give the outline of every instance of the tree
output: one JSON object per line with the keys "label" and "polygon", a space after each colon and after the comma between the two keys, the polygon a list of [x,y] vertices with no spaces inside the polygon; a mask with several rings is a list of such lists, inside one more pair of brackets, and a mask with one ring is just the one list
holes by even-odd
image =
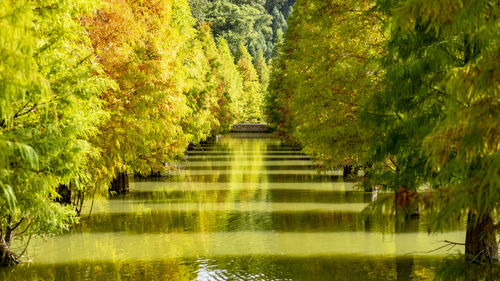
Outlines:
{"label": "tree", "polygon": [[234,58],[232,55],[226,40],[222,37],[219,37],[218,42],[218,51],[220,55],[221,63],[220,67],[221,77],[230,100],[230,111],[232,114],[235,121],[239,122],[243,121],[244,117],[244,108],[245,106],[244,101],[243,82],[240,74],[237,67],[234,62]]}
{"label": "tree", "polygon": [[241,75],[243,81],[244,101],[244,122],[258,122],[263,120],[263,102],[264,102],[258,75],[252,62],[252,58],[242,43],[240,43],[238,50],[235,56],[237,63],[238,69]]}
{"label": "tree", "polygon": [[[236,110],[234,103],[234,99],[241,98],[241,94],[242,88],[241,79],[234,81],[235,76],[239,79],[239,74],[236,69],[229,51],[229,58],[219,51],[212,35],[209,24],[201,22],[199,22],[197,36],[189,46],[186,52],[187,56],[191,58],[186,68],[193,76],[188,79],[192,79],[188,84],[193,85],[188,94],[188,101],[193,101],[192,105],[192,110],[193,116],[184,121],[186,128],[190,128],[190,132],[194,137],[191,142],[196,143],[210,136],[229,130],[234,120],[235,116],[232,110]],[[240,82],[239,86],[234,84]]]}
{"label": "tree", "polygon": [[183,58],[176,55],[195,34],[194,21],[190,16],[186,1],[113,1],[109,0],[105,9],[99,10],[93,17],[85,18],[85,23],[93,43],[94,51],[108,76],[118,83],[118,88],[106,92],[103,97],[108,111],[112,112],[109,120],[101,126],[99,135],[93,139],[93,144],[100,149],[101,157],[93,163],[99,181],[106,185],[115,177],[123,179],[123,173],[130,172],[148,174],[151,170],[158,171],[164,169],[164,164],[171,161],[178,155],[182,154],[190,139],[183,129],[181,121],[189,112],[186,96],[182,93],[185,87]]}
{"label": "tree", "polygon": [[59,232],[77,220],[74,208],[54,202],[58,195],[55,189],[60,185],[72,185],[78,188],[87,182],[86,167],[89,156],[94,152],[88,140],[96,133],[96,128],[104,117],[99,96],[110,85],[110,81],[102,77],[102,71],[93,59],[92,52],[86,32],[77,19],[96,8],[92,1],[81,1],[61,2],[56,5],[47,6],[36,1],[0,1],[0,27],[2,34],[0,45],[0,81],[2,93],[0,100],[0,265],[12,265],[18,262],[24,252],[15,252],[10,248],[14,239],[28,243],[31,236]]}
{"label": "tree", "polygon": [[258,50],[263,50],[267,58],[272,54],[273,40],[273,31],[271,27],[271,23],[272,17],[264,7],[264,1],[249,1],[227,0],[214,0],[207,4],[200,4],[198,0],[191,0],[191,4],[197,10],[203,10],[203,16],[197,17],[198,21],[209,22],[212,24],[212,30],[215,38],[224,37],[234,55],[237,51],[239,43],[242,41],[254,58],[257,54]]}
{"label": "tree", "polygon": [[[457,62],[447,69],[440,86],[444,94],[445,109],[442,118],[422,142],[432,170],[436,175],[435,183],[446,196],[438,199],[440,212],[434,216],[437,227],[443,220],[456,219],[467,213],[467,226],[465,252],[467,259],[480,262],[493,263],[498,262],[498,244],[496,236],[499,228],[498,219],[500,200],[500,140],[498,132],[500,125],[500,102],[498,98],[500,94],[500,60],[500,39],[498,35],[500,19],[500,1],[463,1],[449,9],[444,9],[440,6],[435,6],[427,1],[417,1],[421,3],[406,3],[400,9],[396,22],[402,30],[414,31],[416,27],[403,21],[402,17],[409,16],[412,21],[423,21],[428,23],[431,30],[440,35],[449,46],[447,52]],[[438,1],[443,6],[448,1]]]}
{"label": "tree", "polygon": [[[368,211],[383,212],[382,206],[395,204],[396,208],[384,208],[408,216],[413,214],[421,207],[432,216],[431,231],[439,231],[446,222],[467,216],[466,258],[475,262],[495,263],[498,259],[498,228],[500,169],[498,132],[500,116],[498,96],[499,72],[499,1],[432,1],[428,0],[406,1],[379,0],[373,8],[369,1],[336,1],[325,3],[318,1],[297,1],[295,11],[290,19],[283,46],[278,49],[279,56],[274,65],[271,79],[268,118],[283,131],[302,144],[306,152],[335,165],[341,158],[367,165],[363,168],[368,173],[365,184],[395,192],[371,205]],[[381,64],[371,58],[381,57]]]}
{"label": "tree", "polygon": [[285,18],[281,12],[281,10],[280,12],[276,6],[272,9],[271,13],[272,17],[273,17],[271,26],[273,30],[273,43],[274,45],[277,41],[278,34],[279,32],[284,33],[284,32],[287,28],[287,23]]}
{"label": "tree", "polygon": [[293,91],[297,85],[295,80],[289,78],[288,74],[289,70],[289,62],[293,56],[294,45],[290,44],[284,44],[283,37],[281,37],[279,43],[275,46],[274,55],[275,59],[272,66],[273,71],[270,77],[270,80],[268,88],[268,94],[265,105],[266,118],[269,124],[275,127],[277,134],[291,142],[295,142],[295,140],[291,140],[294,126],[293,122],[294,118],[290,105]]}
{"label": "tree", "polygon": [[390,7],[383,6],[384,2],[377,8],[388,17],[387,25],[393,26],[387,44],[387,53],[383,60],[386,71],[384,82],[384,88],[373,95],[366,103],[364,107],[364,125],[374,134],[370,141],[370,162],[374,164],[371,175],[371,184],[396,192],[396,212],[405,216],[411,215],[418,211],[418,202],[410,199],[415,196],[418,188],[428,183],[434,175],[427,162],[422,142],[427,135],[431,132],[443,115],[444,94],[440,88],[440,83],[444,79],[447,70],[456,65],[456,61],[447,52],[451,46],[425,22],[418,22],[413,31],[407,32],[394,26],[393,11]]}
{"label": "tree", "polygon": [[258,75],[260,84],[261,84],[261,92],[264,97],[266,97],[267,93],[267,89],[269,82],[270,71],[267,63],[263,53],[260,49],[255,60],[255,61],[254,65]]}
{"label": "tree", "polygon": [[274,68],[270,91],[280,112],[273,109],[271,120],[295,140],[301,144],[306,152],[323,161],[326,166],[333,167],[340,165],[358,165],[363,164],[366,151],[364,144],[369,138],[367,131],[361,129],[359,121],[360,106],[371,94],[379,88],[379,74],[381,70],[378,60],[382,51],[382,35],[380,22],[376,14],[367,12],[372,7],[368,2],[348,0],[350,1],[297,1],[295,11],[289,20],[289,25],[277,64]]}
{"label": "tree", "polygon": [[183,83],[184,87],[183,92],[187,99],[187,104],[190,110],[188,115],[182,119],[182,124],[184,132],[188,135],[190,143],[198,143],[209,137],[211,132],[217,130],[220,125],[214,113],[219,111],[217,93],[218,79],[215,67],[217,63],[215,60],[217,55],[215,46],[208,26],[202,23],[199,24],[200,32],[198,30],[190,40],[191,43],[185,47],[179,55],[182,60],[183,66],[184,76]]}
{"label": "tree", "polygon": [[[494,216],[500,201],[498,174],[498,136],[493,136],[499,121],[498,101],[493,98],[497,94],[498,74],[495,70],[499,48],[498,36],[492,35],[498,32],[498,3],[464,1],[450,7],[448,1],[421,1],[379,2],[379,9],[388,15],[391,26],[391,36],[388,44],[386,88],[374,96],[367,106],[374,131],[384,129],[375,139],[382,140],[372,149],[375,162],[385,163],[390,159],[392,171],[379,172],[375,180],[405,194],[405,200],[397,200],[398,205],[406,208],[420,204],[431,210],[433,219],[432,230],[437,231],[447,220],[457,220],[467,213],[467,225],[465,251],[468,259],[483,262],[497,262],[498,254]],[[436,189],[419,195],[414,192],[425,183]]]}

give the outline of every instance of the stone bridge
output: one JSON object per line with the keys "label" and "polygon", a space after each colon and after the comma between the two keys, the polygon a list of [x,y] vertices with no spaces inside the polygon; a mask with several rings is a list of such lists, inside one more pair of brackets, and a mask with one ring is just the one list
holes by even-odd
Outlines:
{"label": "stone bridge", "polygon": [[271,128],[266,124],[260,123],[238,123],[232,125],[231,132],[270,132]]}

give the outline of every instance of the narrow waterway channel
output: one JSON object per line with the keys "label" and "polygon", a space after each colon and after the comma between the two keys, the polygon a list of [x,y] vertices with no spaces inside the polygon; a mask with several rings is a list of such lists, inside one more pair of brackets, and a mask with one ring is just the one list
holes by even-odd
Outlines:
{"label": "narrow waterway channel", "polygon": [[431,276],[433,268],[446,256],[464,250],[458,246],[450,252],[443,249],[427,254],[421,253],[439,247],[444,239],[463,242],[465,236],[462,226],[451,227],[443,233],[428,235],[426,218],[416,219],[397,229],[391,218],[366,219],[359,214],[372,199],[372,194],[353,190],[353,184],[344,182],[337,171],[317,173],[317,164],[297,150],[268,135],[233,134],[224,136],[211,143],[189,151],[184,162],[167,177],[131,181],[130,193],[116,198],[96,200],[91,218],[87,218],[85,213],[81,223],[62,235],[33,241],[29,251],[31,261],[11,269],[0,268],[0,280],[422,280]]}

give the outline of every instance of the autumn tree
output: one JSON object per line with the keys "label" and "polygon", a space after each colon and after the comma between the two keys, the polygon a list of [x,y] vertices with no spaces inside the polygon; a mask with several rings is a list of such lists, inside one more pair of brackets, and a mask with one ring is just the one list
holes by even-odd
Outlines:
{"label": "autumn tree", "polygon": [[137,1],[108,0],[105,8],[98,11],[95,16],[86,18],[85,23],[93,43],[94,50],[105,70],[106,74],[119,84],[117,88],[106,92],[103,98],[111,115],[109,119],[99,130],[99,134],[93,141],[94,145],[100,149],[102,157],[94,163],[96,172],[105,184],[115,177],[119,180],[114,183],[120,186],[126,172],[148,173],[152,170],[161,170],[166,162],[172,161],[176,156],[182,154],[190,139],[184,132],[181,121],[189,112],[186,96],[182,93],[185,87],[184,65],[177,53],[182,51],[186,42],[194,36],[195,31],[193,27],[194,22],[190,16],[186,1]]}

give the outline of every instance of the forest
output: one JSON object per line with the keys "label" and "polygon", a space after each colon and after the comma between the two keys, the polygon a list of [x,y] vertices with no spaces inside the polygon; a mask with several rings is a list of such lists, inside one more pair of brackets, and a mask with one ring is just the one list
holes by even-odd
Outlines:
{"label": "forest", "polygon": [[465,247],[463,253],[453,256],[438,271],[435,280],[494,280],[500,276],[498,240],[500,229],[500,0],[246,0],[42,0],[0,0],[0,265],[11,266],[21,263],[32,238],[66,233],[82,220],[84,205],[98,197],[113,197],[126,192],[129,178],[145,178],[174,170],[187,152],[229,132],[235,123],[263,123],[271,127],[281,140],[297,148],[320,165],[319,172],[341,170],[345,181],[354,182],[356,190],[377,195],[362,211],[363,217],[389,217],[399,225],[420,216],[428,218],[427,233],[441,233],[457,222],[464,223],[464,242],[446,240],[444,245]]}

